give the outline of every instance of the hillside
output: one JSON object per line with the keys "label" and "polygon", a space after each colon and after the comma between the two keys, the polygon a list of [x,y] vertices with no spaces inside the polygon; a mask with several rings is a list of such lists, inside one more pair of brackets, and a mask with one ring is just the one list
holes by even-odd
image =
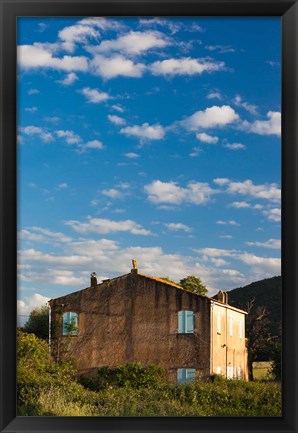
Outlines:
{"label": "hillside", "polygon": [[281,276],[277,276],[275,277],[266,279],[252,283],[246,286],[234,289],[228,292],[229,298],[229,303],[234,306],[246,310],[248,302],[254,300],[254,308],[260,306],[264,306],[268,309],[270,323],[269,327],[269,331],[272,336],[279,335],[280,333],[281,313],[282,283]]}

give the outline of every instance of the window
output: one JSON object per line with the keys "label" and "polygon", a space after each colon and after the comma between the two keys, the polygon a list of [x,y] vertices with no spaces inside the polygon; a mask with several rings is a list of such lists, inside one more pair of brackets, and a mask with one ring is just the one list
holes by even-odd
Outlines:
{"label": "window", "polygon": [[63,335],[78,335],[78,314],[75,312],[65,312],[63,315],[63,320],[62,331]]}
{"label": "window", "polygon": [[219,311],[217,314],[217,333],[220,334],[221,334],[221,314]]}
{"label": "window", "polygon": [[196,370],[192,368],[184,369],[186,368],[179,368],[181,369],[177,369],[177,384],[179,384],[192,381],[195,379],[196,375]]}
{"label": "window", "polygon": [[239,336],[241,340],[243,337],[243,322],[241,319],[239,322]]}
{"label": "window", "polygon": [[230,336],[233,336],[233,319],[230,315],[229,320],[229,332]]}
{"label": "window", "polygon": [[193,333],[194,331],[194,311],[183,310],[178,312],[178,333]]}

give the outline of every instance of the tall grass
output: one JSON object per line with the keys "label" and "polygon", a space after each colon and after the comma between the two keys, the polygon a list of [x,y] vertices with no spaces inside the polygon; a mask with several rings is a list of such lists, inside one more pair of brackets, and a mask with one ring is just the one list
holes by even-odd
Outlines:
{"label": "tall grass", "polygon": [[66,386],[53,386],[38,390],[30,400],[19,405],[18,415],[53,416],[281,416],[281,394],[279,384],[271,382],[253,382],[249,383],[232,381],[224,381],[217,383],[190,383],[177,386],[171,385],[163,385],[157,388],[145,388],[141,389],[125,388],[110,388],[95,392],[84,389],[81,385],[75,384],[75,389],[71,389]]}

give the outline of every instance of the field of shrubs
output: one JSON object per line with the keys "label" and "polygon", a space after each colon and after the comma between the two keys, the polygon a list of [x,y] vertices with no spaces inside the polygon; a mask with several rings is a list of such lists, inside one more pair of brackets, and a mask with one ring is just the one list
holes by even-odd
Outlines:
{"label": "field of shrubs", "polygon": [[34,334],[18,332],[18,416],[25,416],[281,416],[281,391],[279,383],[271,381],[248,382],[223,380],[217,377],[212,381],[205,383],[197,381],[176,386],[166,383],[164,371],[153,365],[145,368],[141,364],[137,363],[115,368],[103,367],[99,369],[96,377],[92,379],[83,378],[75,379],[75,369],[72,361],[64,361],[57,364],[50,356],[46,342],[37,338]]}

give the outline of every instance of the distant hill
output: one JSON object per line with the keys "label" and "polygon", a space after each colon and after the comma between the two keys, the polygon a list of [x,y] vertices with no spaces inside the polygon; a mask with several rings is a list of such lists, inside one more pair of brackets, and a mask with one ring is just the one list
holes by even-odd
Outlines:
{"label": "distant hill", "polygon": [[254,308],[260,306],[264,306],[268,309],[270,323],[269,327],[269,331],[272,336],[280,335],[281,313],[282,285],[281,276],[278,276],[266,279],[252,283],[246,286],[234,289],[228,292],[229,299],[228,301],[230,305],[246,310],[248,302],[254,299]]}

